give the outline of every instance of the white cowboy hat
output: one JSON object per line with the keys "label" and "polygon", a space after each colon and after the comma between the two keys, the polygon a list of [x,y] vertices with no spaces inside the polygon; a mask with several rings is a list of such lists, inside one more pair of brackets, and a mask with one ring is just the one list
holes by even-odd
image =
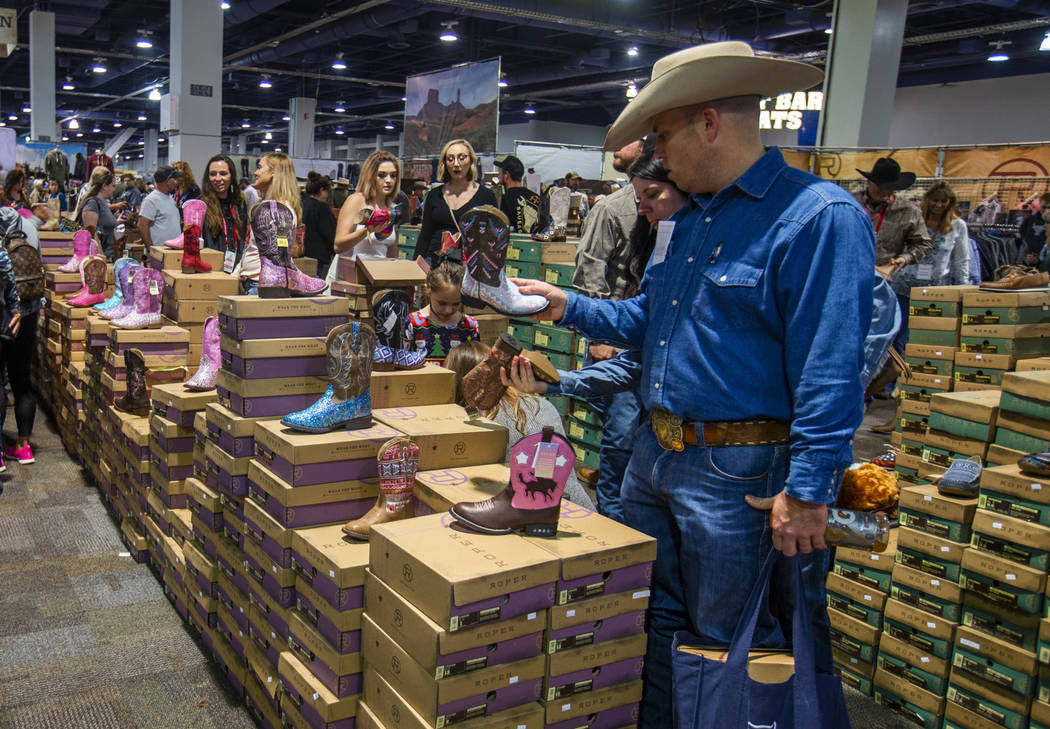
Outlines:
{"label": "white cowboy hat", "polygon": [[808,64],[771,57],[755,56],[750,46],[737,40],[695,46],[667,55],[654,64],[651,79],[628,104],[610,128],[603,147],[607,150],[616,150],[642,137],[651,131],[650,119],[667,110],[730,97],[752,95],[765,97],[788,91],[801,91],[809,89],[823,79],[823,70]]}

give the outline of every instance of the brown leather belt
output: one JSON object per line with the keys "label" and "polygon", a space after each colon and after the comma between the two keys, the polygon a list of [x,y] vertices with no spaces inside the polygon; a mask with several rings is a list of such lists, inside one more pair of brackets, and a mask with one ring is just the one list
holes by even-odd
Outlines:
{"label": "brown leather belt", "polygon": [[700,445],[720,447],[729,446],[767,445],[788,442],[790,433],[790,422],[779,420],[753,420],[739,421],[693,422],[684,423],[680,418],[662,410],[653,410],[651,414],[651,427],[660,445],[666,450],[683,451],[685,445]]}

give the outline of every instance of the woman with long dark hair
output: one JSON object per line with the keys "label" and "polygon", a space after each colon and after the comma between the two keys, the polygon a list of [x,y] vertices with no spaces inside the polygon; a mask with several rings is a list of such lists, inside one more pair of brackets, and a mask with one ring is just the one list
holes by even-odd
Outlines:
{"label": "woman with long dark hair", "polygon": [[316,274],[319,278],[325,276],[333,256],[333,245],[336,232],[336,218],[328,202],[332,184],[329,178],[314,171],[309,171],[302,200],[305,255],[317,260]]}
{"label": "woman with long dark hair", "polygon": [[204,246],[227,253],[224,264],[227,273],[231,273],[242,256],[248,237],[248,206],[234,176],[235,165],[227,155],[217,154],[208,160],[202,188],[202,198],[207,208],[202,234]]}

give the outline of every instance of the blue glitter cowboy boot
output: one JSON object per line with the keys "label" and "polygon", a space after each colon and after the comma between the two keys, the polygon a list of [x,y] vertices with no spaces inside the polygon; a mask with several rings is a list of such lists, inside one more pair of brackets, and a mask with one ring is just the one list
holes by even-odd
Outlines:
{"label": "blue glitter cowboy boot", "polygon": [[96,311],[104,311],[113,309],[124,302],[123,290],[119,284],[119,274],[122,269],[128,265],[137,263],[134,259],[127,257],[123,257],[116,260],[113,265],[113,272],[114,280],[117,284],[114,293],[106,300],[92,307]]}
{"label": "blue glitter cowboy boot", "polygon": [[472,209],[465,213],[459,221],[462,234],[461,247],[465,269],[461,292],[464,296],[479,299],[500,313],[510,316],[529,316],[548,309],[549,303],[545,297],[537,295],[525,295],[505,277],[505,266],[510,230],[508,219],[501,211],[491,206],[486,205]]}
{"label": "blue glitter cowboy boot", "polygon": [[372,328],[357,321],[337,326],[330,331],[326,340],[329,386],[319,400],[304,410],[285,416],[281,422],[294,430],[312,433],[323,433],[344,425],[349,431],[371,427],[370,379],[376,338]]}

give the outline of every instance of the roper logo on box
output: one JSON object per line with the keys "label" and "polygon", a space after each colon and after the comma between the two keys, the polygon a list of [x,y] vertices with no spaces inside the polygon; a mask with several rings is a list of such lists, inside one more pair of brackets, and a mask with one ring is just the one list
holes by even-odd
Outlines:
{"label": "roper logo on box", "polygon": [[402,579],[406,582],[412,582],[413,578],[413,573],[411,565],[404,563],[402,569]]}
{"label": "roper logo on box", "polygon": [[405,394],[410,395],[414,395],[417,390],[416,384],[414,382],[410,382],[406,384],[404,390]]}
{"label": "roper logo on box", "polygon": [[395,608],[393,615],[393,619],[395,626],[399,627],[399,628],[403,627],[404,620],[403,615],[400,608]]}
{"label": "roper logo on box", "polygon": [[436,486],[446,486],[457,485],[468,482],[467,476],[461,471],[454,469],[444,469],[427,472],[417,474],[417,478],[424,483]]}
{"label": "roper logo on box", "polygon": [[390,717],[395,724],[399,724],[400,718],[400,714],[399,709],[397,705],[391,704]]}
{"label": "roper logo on box", "polygon": [[453,451],[455,455],[464,455],[466,448],[464,442],[460,441],[454,445]]}
{"label": "roper logo on box", "polygon": [[398,657],[394,656],[391,659],[391,668],[395,675],[399,675],[401,671],[401,665]]}

